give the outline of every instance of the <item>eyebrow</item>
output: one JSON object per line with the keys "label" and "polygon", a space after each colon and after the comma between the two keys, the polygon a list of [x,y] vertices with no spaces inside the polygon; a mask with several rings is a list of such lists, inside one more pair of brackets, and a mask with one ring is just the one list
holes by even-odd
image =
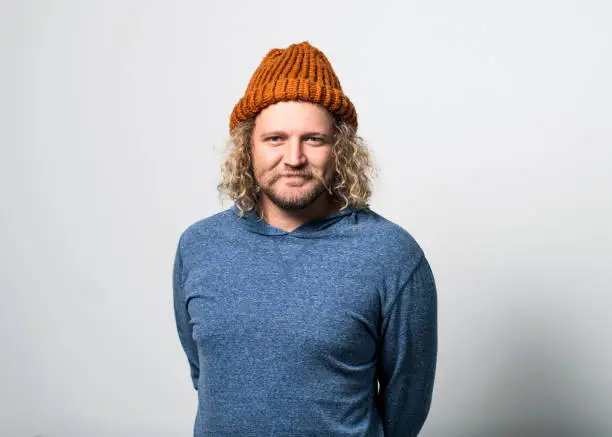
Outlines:
{"label": "eyebrow", "polygon": [[[272,131],[268,132],[265,132],[261,134],[260,138],[275,136],[287,136],[287,133],[283,131]],[[328,136],[325,133],[317,131],[309,131],[311,132],[306,132],[299,136],[302,137],[319,136],[324,138]]]}
{"label": "eyebrow", "polygon": [[261,138],[271,136],[285,136],[286,134],[285,132],[279,131],[271,131],[269,132],[263,132],[260,136]]}
{"label": "eyebrow", "polygon": [[325,133],[316,131],[311,131],[313,132],[307,132],[302,135],[302,137],[315,136],[319,136],[324,137],[328,136]]}

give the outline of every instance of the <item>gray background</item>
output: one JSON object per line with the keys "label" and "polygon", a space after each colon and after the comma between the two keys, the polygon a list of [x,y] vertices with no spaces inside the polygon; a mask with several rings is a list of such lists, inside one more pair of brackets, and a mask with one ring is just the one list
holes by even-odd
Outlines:
{"label": "gray background", "polygon": [[191,436],[196,400],[174,324],[171,295],[171,267],[178,236],[189,224],[232,205],[220,202],[216,190],[231,110],[267,50],[306,40],[326,52],[359,114],[361,135],[369,142],[380,172],[374,186],[373,209],[410,231],[429,256],[439,290],[439,360],[433,407],[421,436],[612,436],[611,243],[612,2],[606,1],[435,1],[421,2],[319,1],[299,2],[111,1],[1,1],[0,6],[0,143],[3,149],[0,170],[0,263],[0,436]]}

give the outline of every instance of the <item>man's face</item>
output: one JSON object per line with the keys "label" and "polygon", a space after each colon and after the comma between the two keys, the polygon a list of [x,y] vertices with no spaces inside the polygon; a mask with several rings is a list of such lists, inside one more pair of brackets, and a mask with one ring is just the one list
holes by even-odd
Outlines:
{"label": "man's face", "polygon": [[333,138],[333,120],[328,111],[320,106],[306,102],[279,102],[264,109],[256,116],[252,139],[252,151],[254,175],[262,190],[262,195],[268,198],[279,207],[288,210],[299,210],[307,207],[322,195],[327,195],[325,185],[329,185],[333,175],[334,161],[332,152]]}

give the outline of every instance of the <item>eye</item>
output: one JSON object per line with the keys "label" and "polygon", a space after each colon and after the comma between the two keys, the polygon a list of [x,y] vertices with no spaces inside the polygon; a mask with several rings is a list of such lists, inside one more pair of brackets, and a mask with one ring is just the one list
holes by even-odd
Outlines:
{"label": "eye", "polygon": [[279,136],[269,136],[271,137],[267,137],[265,141],[269,143],[275,144],[280,142],[283,139]]}
{"label": "eye", "polygon": [[322,139],[324,138],[311,136],[312,137],[307,137],[306,140],[308,142],[317,145],[323,144],[324,140]]}

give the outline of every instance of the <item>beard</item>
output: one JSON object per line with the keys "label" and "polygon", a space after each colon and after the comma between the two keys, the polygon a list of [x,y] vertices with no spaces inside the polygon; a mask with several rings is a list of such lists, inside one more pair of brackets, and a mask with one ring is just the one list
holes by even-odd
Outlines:
{"label": "beard", "polygon": [[259,184],[261,191],[276,205],[281,209],[293,211],[304,209],[311,205],[323,194],[329,191],[328,184],[321,176],[300,172],[293,172],[290,174],[298,174],[303,175],[307,178],[304,182],[309,184],[314,180],[315,184],[306,191],[302,191],[296,194],[284,194],[280,189],[275,189],[274,185],[283,176],[277,174],[273,176],[267,181]]}

